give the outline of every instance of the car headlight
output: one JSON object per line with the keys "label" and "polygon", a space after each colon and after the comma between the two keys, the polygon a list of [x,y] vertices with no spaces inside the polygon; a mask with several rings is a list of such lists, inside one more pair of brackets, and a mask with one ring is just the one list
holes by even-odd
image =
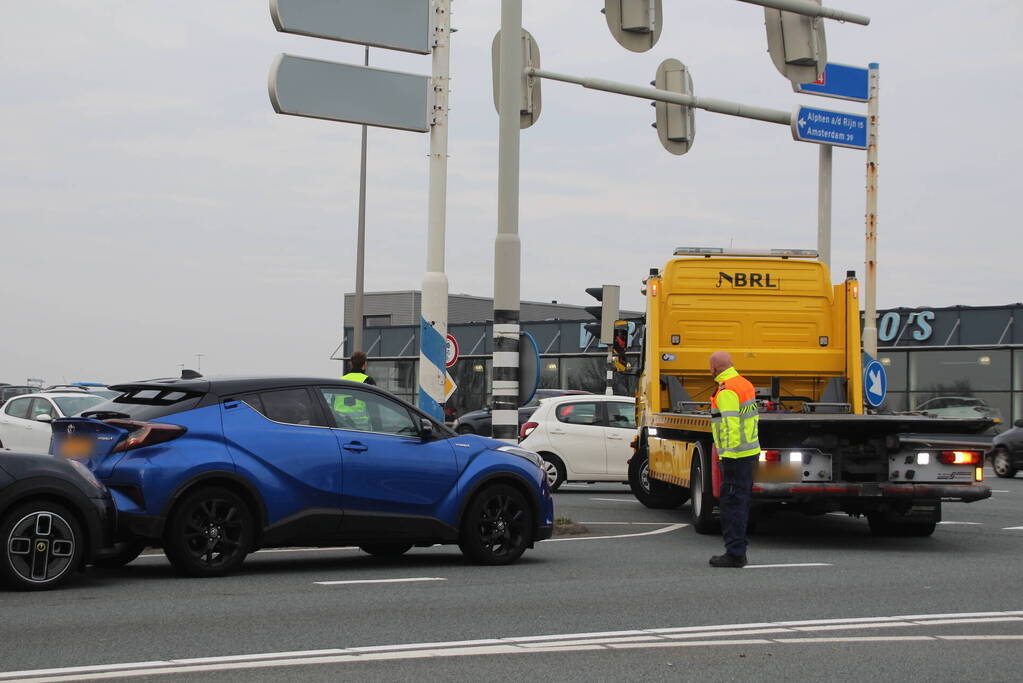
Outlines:
{"label": "car headlight", "polygon": [[518,456],[528,460],[533,463],[542,470],[543,468],[543,460],[538,454],[516,446],[508,445],[496,448],[496,450]]}

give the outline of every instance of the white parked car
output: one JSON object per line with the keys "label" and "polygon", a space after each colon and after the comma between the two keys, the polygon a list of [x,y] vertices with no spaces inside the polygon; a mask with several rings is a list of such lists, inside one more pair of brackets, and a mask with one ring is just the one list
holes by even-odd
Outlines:
{"label": "white parked car", "polygon": [[636,434],[635,401],[632,397],[588,394],[563,396],[541,400],[539,406],[520,430],[520,446],[537,453],[544,459],[549,485],[555,491],[565,480],[628,482],[628,460],[633,454],[630,443]]}
{"label": "white parked car", "polygon": [[25,453],[36,453],[45,454],[49,452],[52,433],[51,423],[54,419],[74,415],[107,401],[105,397],[82,390],[68,391],[41,392],[17,396],[8,400],[0,409],[0,448]]}

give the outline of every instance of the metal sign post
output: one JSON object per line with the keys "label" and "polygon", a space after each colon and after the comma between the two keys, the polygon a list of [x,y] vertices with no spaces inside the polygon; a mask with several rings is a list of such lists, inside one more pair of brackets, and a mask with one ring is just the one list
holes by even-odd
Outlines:
{"label": "metal sign post", "polygon": [[877,268],[877,191],[878,161],[879,65],[872,62],[869,66],[869,90],[868,113],[869,124],[866,169],[866,225],[865,252],[866,286],[864,316],[863,349],[872,357],[877,358],[876,298]]}
{"label": "metal sign post", "polygon": [[523,70],[522,27],[522,0],[501,0],[501,16],[499,84],[499,147],[497,236],[495,240],[492,405],[493,437],[515,443],[518,424],[519,370],[520,263],[521,247],[518,230],[520,151],[520,106]]}
{"label": "metal sign post", "polygon": [[432,122],[430,142],[427,259],[422,288],[420,357],[419,362],[419,407],[440,421],[444,419],[443,404],[450,393],[446,367],[446,344],[448,317],[448,279],[445,272],[446,194],[448,137],[448,107],[450,48],[450,0],[435,0],[434,11],[433,76],[432,80],[433,96]]}
{"label": "metal sign post", "polygon": [[819,176],[818,199],[818,249],[819,259],[830,271],[831,265],[831,226],[832,204],[832,173],[833,149],[831,145],[821,144],[819,148]]}

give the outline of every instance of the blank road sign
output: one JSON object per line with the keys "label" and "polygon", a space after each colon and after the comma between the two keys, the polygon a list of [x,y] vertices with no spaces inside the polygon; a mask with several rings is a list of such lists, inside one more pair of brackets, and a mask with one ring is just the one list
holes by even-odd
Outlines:
{"label": "blank road sign", "polygon": [[272,20],[279,31],[371,46],[424,54],[431,53],[431,0],[269,0]]}
{"label": "blank road sign", "polygon": [[427,76],[281,54],[275,60],[270,70],[269,85],[270,100],[277,113],[420,132],[430,131],[431,79]]}

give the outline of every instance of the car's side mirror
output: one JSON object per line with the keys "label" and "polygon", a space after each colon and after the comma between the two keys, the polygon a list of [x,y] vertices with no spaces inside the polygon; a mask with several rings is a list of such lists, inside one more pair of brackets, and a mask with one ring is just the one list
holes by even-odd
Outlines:
{"label": "car's side mirror", "polygon": [[425,418],[420,418],[420,435],[423,440],[427,440],[433,437],[434,433],[434,425],[432,421],[424,417]]}
{"label": "car's side mirror", "polygon": [[1018,427],[1023,428],[1023,419],[1018,419],[1014,422],[1014,426]]}
{"label": "car's side mirror", "polygon": [[36,415],[35,420],[37,421],[47,423],[52,423],[53,418],[51,415],[43,413],[45,414]]}

